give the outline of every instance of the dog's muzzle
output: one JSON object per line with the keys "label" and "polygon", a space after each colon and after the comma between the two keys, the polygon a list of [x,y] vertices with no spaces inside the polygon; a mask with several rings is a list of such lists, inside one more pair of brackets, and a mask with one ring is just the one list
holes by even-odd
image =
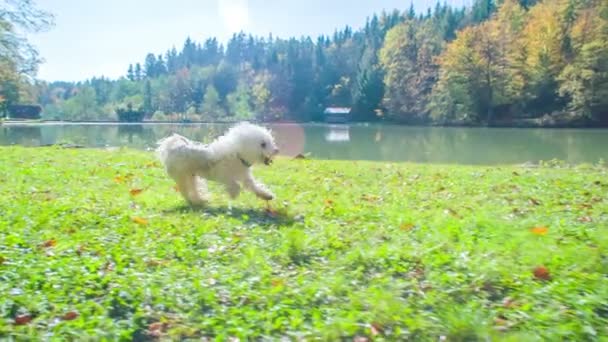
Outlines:
{"label": "dog's muzzle", "polygon": [[269,165],[272,164],[274,155],[275,156],[278,155],[279,151],[278,147],[273,150],[273,154],[272,156],[268,156],[264,155],[262,156],[263,162],[265,165]]}

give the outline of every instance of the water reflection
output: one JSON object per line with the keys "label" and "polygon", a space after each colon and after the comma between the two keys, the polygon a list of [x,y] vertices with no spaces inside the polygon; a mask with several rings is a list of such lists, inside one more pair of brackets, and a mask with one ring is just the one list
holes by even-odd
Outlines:
{"label": "water reflection", "polygon": [[329,142],[346,142],[350,141],[350,127],[346,125],[331,125],[326,128],[325,140]]}
{"label": "water reflection", "polygon": [[[282,124],[270,126],[283,153],[291,156],[301,153],[311,153],[314,158],[327,159],[405,161],[435,163],[482,164],[510,164],[531,161],[558,159],[573,163],[588,162],[595,163],[601,159],[608,160],[608,130],[546,129],[450,128],[424,127],[409,127],[382,125],[312,125]],[[225,132],[226,125],[169,124],[97,125],[62,125],[56,124],[34,125],[11,125],[0,126],[0,145],[16,144],[30,146],[64,143],[71,143],[94,147],[123,146],[145,149],[154,147],[157,140],[175,132],[199,141],[208,142]]]}

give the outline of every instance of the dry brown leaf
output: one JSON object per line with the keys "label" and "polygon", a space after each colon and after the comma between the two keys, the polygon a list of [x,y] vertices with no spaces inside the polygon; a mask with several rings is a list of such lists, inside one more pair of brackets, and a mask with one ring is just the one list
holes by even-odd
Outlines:
{"label": "dry brown leaf", "polygon": [[114,263],[113,263],[109,261],[104,265],[104,271],[113,271],[114,269]]}
{"label": "dry brown leaf", "polygon": [[593,219],[589,216],[583,216],[578,219],[579,222],[585,223],[589,223],[593,221]]}
{"label": "dry brown leaf", "polygon": [[376,195],[369,195],[365,194],[363,195],[362,196],[362,200],[369,202],[377,202],[381,200],[382,198]]}
{"label": "dry brown leaf", "polygon": [[511,308],[514,307],[515,303],[515,302],[512,298],[508,297],[507,297],[503,299],[502,303],[503,307],[507,308]]}
{"label": "dry brown leaf", "polygon": [[551,280],[551,276],[549,271],[546,267],[542,266],[539,266],[534,268],[533,273],[534,277],[538,280],[545,280],[543,281]]}
{"label": "dry brown leaf", "polygon": [[132,220],[134,222],[141,225],[146,225],[148,224],[148,220],[144,218],[140,217],[133,217]]}
{"label": "dry brown leaf", "polygon": [[382,333],[382,329],[380,325],[376,323],[372,323],[370,327],[371,332],[372,336],[376,336],[381,334]]}
{"label": "dry brown leaf", "polygon": [[31,315],[27,314],[23,314],[21,315],[17,315],[14,320],[15,325],[25,325],[29,323],[33,320],[33,317]]}
{"label": "dry brown leaf", "polygon": [[536,235],[546,235],[548,232],[548,227],[544,226],[538,226],[531,229],[531,232]]}
{"label": "dry brown leaf", "polygon": [[402,223],[399,228],[404,231],[408,231],[412,230],[415,226],[413,223]]}
{"label": "dry brown leaf", "polygon": [[370,341],[369,338],[362,336],[356,336],[355,338],[354,336],[353,342],[368,342]]}
{"label": "dry brown leaf", "polygon": [[138,188],[133,188],[135,189],[130,189],[129,192],[131,196],[136,196],[140,194],[144,191],[144,189]]}
{"label": "dry brown leaf", "polygon": [[273,218],[274,218],[278,217],[279,213],[275,210],[270,207],[268,207],[265,209],[265,213],[269,216]]}
{"label": "dry brown leaf", "polygon": [[162,266],[167,264],[168,262],[165,260],[151,259],[153,260],[150,260],[146,261],[146,265],[152,267]]}
{"label": "dry brown leaf", "polygon": [[277,287],[285,285],[284,284],[284,280],[282,279],[280,279],[276,278],[278,279],[273,279],[271,280],[271,284],[273,287]]}
{"label": "dry brown leaf", "polygon": [[56,246],[57,243],[55,239],[51,239],[44,242],[40,245],[40,247],[45,248],[50,248]]}
{"label": "dry brown leaf", "polygon": [[168,325],[167,323],[157,322],[153,323],[152,323],[148,326],[148,330],[147,333],[149,336],[158,338],[162,336]]}
{"label": "dry brown leaf", "polygon": [[79,317],[79,313],[75,311],[70,311],[63,315],[62,319],[65,320],[73,320]]}
{"label": "dry brown leaf", "polygon": [[450,215],[458,218],[462,218],[463,217],[454,210],[450,208],[448,208],[444,211],[446,214],[450,214]]}
{"label": "dry brown leaf", "polygon": [[494,319],[494,323],[497,325],[502,326],[506,326],[510,323],[505,319],[500,317],[498,317]]}
{"label": "dry brown leaf", "polygon": [[83,245],[79,245],[76,251],[76,254],[80,256],[83,254],[86,249],[87,248]]}

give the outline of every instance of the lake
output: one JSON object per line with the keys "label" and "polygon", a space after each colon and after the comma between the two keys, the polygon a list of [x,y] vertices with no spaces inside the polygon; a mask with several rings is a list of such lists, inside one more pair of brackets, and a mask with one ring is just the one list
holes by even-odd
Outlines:
{"label": "lake", "polygon": [[[284,155],[294,156],[299,153],[310,153],[310,158],[323,159],[390,161],[405,161],[425,163],[466,164],[486,165],[511,164],[557,159],[572,163],[596,163],[601,160],[608,160],[608,130],[596,129],[539,129],[412,127],[388,125],[375,125],[275,124],[270,126]],[[207,142],[222,133],[228,126],[217,124],[67,124],[62,123],[26,124],[6,123],[0,127],[0,145],[16,145],[35,146],[62,143],[80,144],[89,147],[109,147],[124,146],[141,149],[152,149],[157,140],[175,132],[196,140]]]}

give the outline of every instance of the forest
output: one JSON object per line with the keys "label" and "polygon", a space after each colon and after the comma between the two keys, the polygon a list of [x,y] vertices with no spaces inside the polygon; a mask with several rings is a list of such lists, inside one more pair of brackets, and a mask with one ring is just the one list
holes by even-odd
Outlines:
{"label": "forest", "polygon": [[[118,113],[135,112],[137,119],[155,120],[226,121],[246,120],[310,122],[323,120],[323,110],[330,106],[351,107],[353,121],[368,122],[382,121],[402,124],[465,125],[516,125],[530,122],[540,126],[575,125],[599,126],[608,124],[608,0],[477,0],[469,7],[456,7],[439,3],[424,13],[417,13],[412,6],[403,12],[397,10],[371,15],[361,28],[344,27],[328,35],[285,39],[273,36],[259,37],[240,32],[224,43],[212,37],[199,40],[188,36],[180,48],[173,47],[163,53],[151,52],[125,67],[125,76],[115,80],[100,76],[79,83],[37,81],[23,59],[8,56],[0,58],[0,111],[13,103],[40,104],[43,119],[62,120],[118,120]],[[10,36],[15,23],[0,15],[0,37]],[[36,64],[36,55],[29,57],[30,64]]]}

